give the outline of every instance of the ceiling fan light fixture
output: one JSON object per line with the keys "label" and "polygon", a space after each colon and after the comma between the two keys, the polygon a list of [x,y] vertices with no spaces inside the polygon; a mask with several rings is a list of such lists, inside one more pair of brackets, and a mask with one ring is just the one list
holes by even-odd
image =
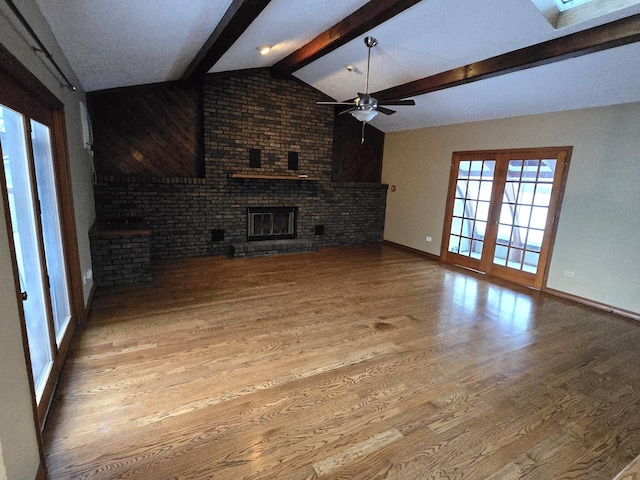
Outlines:
{"label": "ceiling fan light fixture", "polygon": [[378,115],[378,111],[372,108],[365,108],[363,109],[355,109],[349,112],[353,117],[362,122],[369,122]]}

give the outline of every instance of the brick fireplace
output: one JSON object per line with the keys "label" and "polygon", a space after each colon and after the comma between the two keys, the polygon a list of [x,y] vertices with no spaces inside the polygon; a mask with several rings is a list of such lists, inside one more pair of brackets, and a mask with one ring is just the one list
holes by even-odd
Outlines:
{"label": "brick fireplace", "polygon": [[[233,76],[208,75],[202,89],[202,118],[204,141],[204,176],[195,178],[150,176],[100,175],[94,190],[98,218],[142,217],[151,231],[151,259],[227,254],[232,253],[232,245],[247,241],[248,212],[271,206],[282,208],[295,206],[295,239],[317,247],[382,241],[387,186],[377,183],[332,182],[332,158],[334,113],[332,108],[320,108],[308,100],[318,97],[318,92],[299,82],[271,78],[267,70],[239,73]],[[100,162],[100,151],[95,156]]]}

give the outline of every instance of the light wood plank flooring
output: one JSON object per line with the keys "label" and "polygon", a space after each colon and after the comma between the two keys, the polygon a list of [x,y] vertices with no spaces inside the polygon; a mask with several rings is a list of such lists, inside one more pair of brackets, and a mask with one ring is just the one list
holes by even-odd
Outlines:
{"label": "light wood plank flooring", "polygon": [[50,479],[298,479],[612,479],[640,453],[640,323],[546,295],[494,281],[386,245],[326,249],[307,254],[241,259],[214,257],[159,262],[153,268],[153,281],[150,285],[97,290],[88,326],[76,335],[51,411],[44,437]]}

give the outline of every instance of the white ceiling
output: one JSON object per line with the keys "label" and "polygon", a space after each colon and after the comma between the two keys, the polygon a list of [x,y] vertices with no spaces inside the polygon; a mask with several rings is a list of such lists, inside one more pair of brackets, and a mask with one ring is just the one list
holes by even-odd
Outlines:
{"label": "white ceiling", "polygon": [[48,22],[65,54],[85,90],[89,91],[160,82],[179,79],[226,11],[232,0],[190,0],[179,2],[172,0],[37,0],[38,6]]}
{"label": "white ceiling", "polygon": [[[165,0],[36,0],[83,86],[87,91],[175,80],[179,79],[231,4],[231,0],[191,0],[180,2]],[[372,51],[370,90],[374,92],[588,28],[640,12],[639,5],[555,31],[531,0],[423,0],[418,4],[367,32],[380,42]],[[415,97],[416,107],[397,107],[395,116],[378,115],[371,123],[383,132],[640,101],[640,46],[639,42],[632,44]],[[271,66],[365,4],[366,0],[273,0],[210,71],[219,72]],[[294,76],[338,101],[348,99],[364,89],[367,48],[359,37],[295,72]],[[261,56],[256,47],[267,44],[274,47],[269,55]],[[358,69],[351,73],[346,70],[347,63]]]}

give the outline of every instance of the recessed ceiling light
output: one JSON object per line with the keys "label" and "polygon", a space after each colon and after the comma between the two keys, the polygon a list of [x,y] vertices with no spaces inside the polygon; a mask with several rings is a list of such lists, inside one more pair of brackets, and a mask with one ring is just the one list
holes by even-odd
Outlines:
{"label": "recessed ceiling light", "polygon": [[263,55],[265,55],[270,52],[271,48],[272,47],[268,45],[264,45],[257,48],[257,50]]}

